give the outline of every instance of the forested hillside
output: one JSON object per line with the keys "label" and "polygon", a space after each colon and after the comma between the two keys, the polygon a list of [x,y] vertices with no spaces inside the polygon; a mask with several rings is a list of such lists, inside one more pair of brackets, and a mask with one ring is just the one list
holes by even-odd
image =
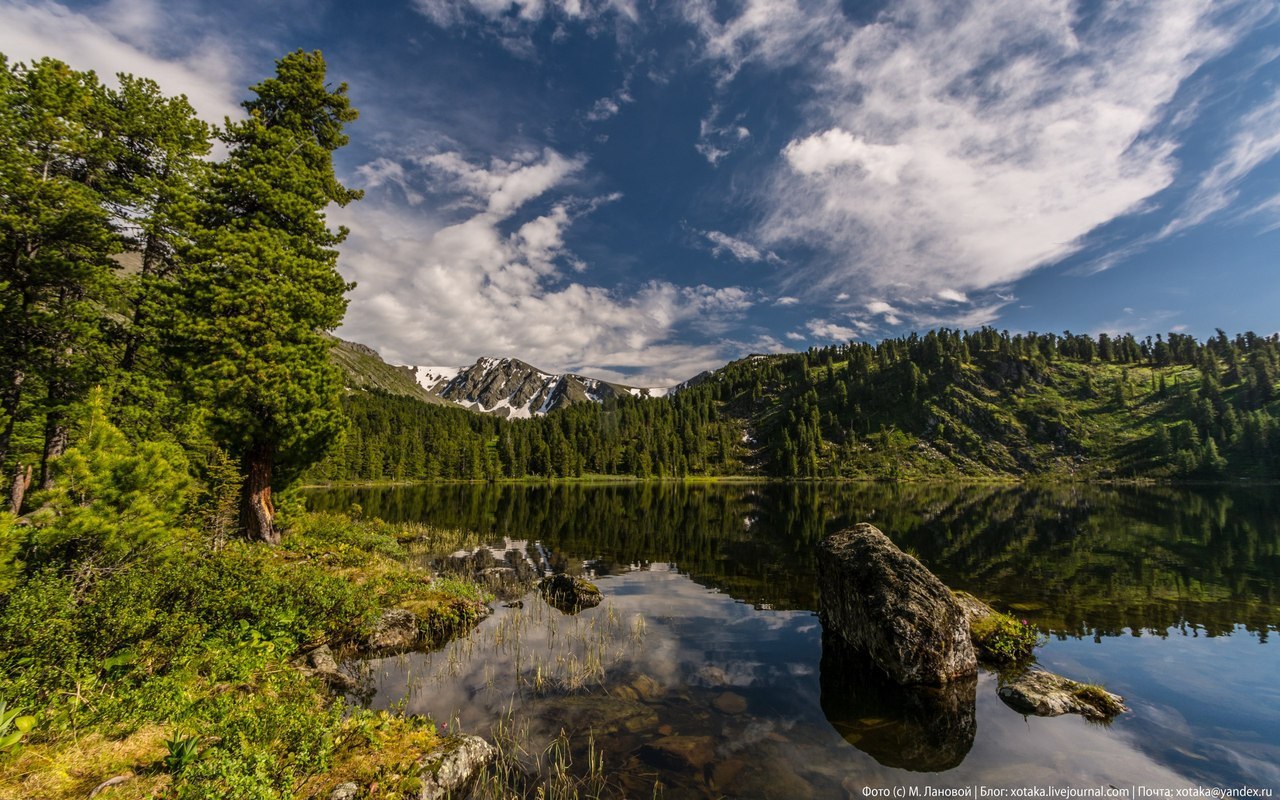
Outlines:
{"label": "forested hillside", "polygon": [[367,392],[348,395],[346,444],[309,474],[312,480],[569,477],[598,474],[649,477],[752,475],[809,478],[1015,477],[1049,475],[1081,478],[1212,479],[1230,477],[1269,478],[1280,475],[1280,344],[1275,336],[1220,334],[1204,343],[1179,333],[1152,338],[1043,334],[1016,335],[987,329],[971,332],[942,330],[869,344],[850,343],[785,355],[754,356],[728,364],[708,379],[665,399],[622,397],[563,409],[539,419],[508,421]]}

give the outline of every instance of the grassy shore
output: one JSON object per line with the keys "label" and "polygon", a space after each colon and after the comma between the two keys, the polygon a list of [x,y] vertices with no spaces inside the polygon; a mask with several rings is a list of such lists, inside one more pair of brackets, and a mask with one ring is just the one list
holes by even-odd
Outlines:
{"label": "grassy shore", "polygon": [[81,800],[109,779],[124,777],[98,798],[327,798],[334,785],[349,780],[381,786],[379,797],[409,796],[417,783],[411,765],[439,741],[432,721],[351,707],[298,665],[298,654],[324,643],[336,650],[357,646],[385,608],[412,607],[424,632],[440,637],[465,628],[479,616],[480,591],[473,585],[435,578],[413,563],[421,552],[469,545],[473,535],[412,524],[396,525],[325,514],[295,514],[280,548],[235,541],[218,545],[192,532],[176,531],[146,557],[100,569],[46,569],[24,577],[0,602],[0,699],[34,717],[35,724],[18,745],[0,749],[0,799]]}

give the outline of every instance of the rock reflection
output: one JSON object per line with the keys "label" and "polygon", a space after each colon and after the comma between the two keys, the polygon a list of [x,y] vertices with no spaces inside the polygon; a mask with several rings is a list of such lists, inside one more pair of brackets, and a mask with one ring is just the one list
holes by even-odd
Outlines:
{"label": "rock reflection", "polygon": [[955,682],[943,688],[901,686],[886,676],[865,654],[854,651],[836,634],[823,631],[820,669],[821,707],[828,721],[847,742],[885,766],[919,772],[942,772],[959,766],[972,748],[976,733],[976,678]]}

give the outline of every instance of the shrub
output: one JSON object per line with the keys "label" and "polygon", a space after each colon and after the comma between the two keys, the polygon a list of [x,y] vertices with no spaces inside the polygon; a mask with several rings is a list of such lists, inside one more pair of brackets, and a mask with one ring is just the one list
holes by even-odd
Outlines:
{"label": "shrub", "polygon": [[971,622],[971,635],[980,657],[988,661],[1003,665],[1016,664],[1029,660],[1033,655],[1034,649],[1044,642],[1035,627],[1027,622],[998,612],[987,615]]}

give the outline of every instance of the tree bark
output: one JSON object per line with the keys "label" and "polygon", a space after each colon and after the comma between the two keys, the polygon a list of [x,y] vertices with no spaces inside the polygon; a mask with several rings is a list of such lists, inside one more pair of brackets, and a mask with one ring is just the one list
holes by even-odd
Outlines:
{"label": "tree bark", "polygon": [[0,433],[0,465],[7,458],[17,418],[18,410],[20,405],[25,374],[20,368],[14,368],[0,408],[5,417],[5,424],[3,429]]}
{"label": "tree bark", "polygon": [[53,485],[52,462],[64,453],[67,447],[69,439],[69,430],[62,411],[50,412],[46,417],[45,436],[45,445],[41,461],[40,479],[38,486],[40,490],[47,490]]}
{"label": "tree bark", "polygon": [[18,463],[11,488],[10,502],[12,514],[20,515],[25,497],[25,494],[31,483],[33,469],[31,465],[26,465],[25,470],[23,464]]}
{"label": "tree bark", "polygon": [[244,470],[245,477],[241,511],[242,523],[249,538],[275,545],[280,543],[280,534],[274,527],[275,508],[273,504],[270,484],[274,457],[274,448],[270,445],[255,445],[245,457]]}

